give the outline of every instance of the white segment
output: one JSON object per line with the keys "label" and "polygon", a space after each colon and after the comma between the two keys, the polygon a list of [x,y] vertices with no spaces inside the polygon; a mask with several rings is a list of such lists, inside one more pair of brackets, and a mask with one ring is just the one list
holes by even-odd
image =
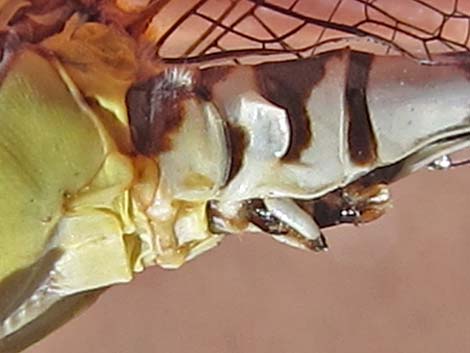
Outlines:
{"label": "white segment", "polygon": [[408,59],[399,57],[376,57],[370,73],[367,97],[372,124],[376,134],[378,146],[379,165],[389,164],[400,160],[434,141],[461,133],[470,131],[470,82],[466,73],[455,65],[445,66],[425,66]]}
{"label": "white segment", "polygon": [[189,99],[184,102],[184,122],[172,139],[172,150],[161,155],[159,164],[162,172],[160,187],[177,199],[194,201],[210,199],[224,182],[229,162],[229,154],[226,141],[223,121],[214,107],[211,103],[202,103],[194,99]]}
{"label": "white segment", "polygon": [[[428,145],[438,140],[470,132],[470,83],[465,72],[456,65],[433,67],[421,65],[410,59],[399,57],[375,57],[369,77],[367,96],[371,121],[378,147],[376,164],[362,167],[351,162],[348,150],[347,136],[348,122],[344,96],[349,62],[349,53],[346,49],[342,55],[331,56],[325,65],[326,75],[314,86],[306,106],[309,116],[313,135],[312,144],[302,152],[300,162],[285,162],[277,158],[274,146],[280,146],[288,140],[283,129],[279,128],[277,136],[272,129],[266,127],[260,121],[278,120],[278,126],[283,126],[284,111],[264,101],[253,92],[256,87],[249,67],[234,70],[227,79],[215,86],[216,103],[232,121],[240,121],[250,134],[250,146],[246,152],[242,170],[220,195],[222,204],[250,198],[285,197],[304,199],[315,198],[352,181],[378,167],[395,163],[422,149],[422,153],[409,161],[422,167],[422,163],[442,154],[441,147]],[[405,170],[411,171],[416,169],[411,165],[405,165]],[[459,141],[451,149],[465,145]],[[447,150],[451,147],[447,144],[442,149]]]}
{"label": "white segment", "polygon": [[195,99],[188,99],[182,102],[183,119],[182,124],[172,136],[171,150],[159,155],[160,180],[153,204],[147,209],[147,213],[156,225],[153,233],[156,252],[156,261],[161,267],[171,269],[177,268],[190,259],[216,245],[223,237],[209,233],[206,209],[206,202],[214,197],[225,181],[229,166],[229,155],[225,131],[225,124],[213,104]]}
{"label": "white segment", "polygon": [[284,198],[268,198],[263,200],[267,209],[278,219],[288,225],[307,239],[314,240],[320,237],[321,233],[320,229],[311,216],[296,204],[293,200]]}
{"label": "white segment", "polygon": [[235,70],[224,80],[216,85],[214,89],[214,96],[215,102],[229,123],[236,126],[242,127],[248,138],[248,144],[246,148],[241,169],[236,176],[219,195],[220,201],[233,201],[253,198],[259,196],[260,186],[273,176],[273,171],[278,166],[280,158],[285,154],[289,146],[291,133],[287,115],[284,109],[277,107],[266,100],[258,93],[253,74],[253,67],[240,67]]}
{"label": "white segment", "polygon": [[255,156],[257,161],[281,158],[287,151],[289,145],[291,133],[287,116],[284,110],[271,104],[257,93],[253,91],[249,91],[238,96],[227,108],[228,114],[227,119],[230,123],[243,127],[245,132],[249,135],[250,139],[246,154],[247,158]]}
{"label": "white segment", "polygon": [[347,76],[347,71],[349,63],[349,51],[343,51],[341,56],[333,56],[325,64],[326,74],[319,83],[314,86],[306,105],[312,133],[312,142],[301,154],[300,163],[283,163],[279,171],[284,184],[290,185],[290,189],[280,188],[275,185],[267,186],[274,190],[269,196],[284,196],[288,190],[289,196],[302,199],[315,197],[334,189],[343,184],[346,178],[351,174],[350,169],[352,165],[349,159],[347,136],[347,128],[348,120],[344,92]]}
{"label": "white segment", "polygon": [[244,127],[245,131],[249,137],[249,142],[246,148],[242,167],[236,177],[229,184],[223,192],[231,198],[236,195],[238,199],[248,199],[259,193],[259,185],[263,184],[265,180],[271,177],[273,169],[277,164],[279,159],[286,151],[289,145],[290,131],[287,117],[285,111],[272,105],[255,92],[251,91],[246,93],[238,98],[230,108],[229,106],[230,116],[239,117],[237,123]]}
{"label": "white segment", "polygon": [[[266,101],[253,91],[256,87],[249,68],[241,68],[233,71],[227,79],[215,86],[214,91],[217,105],[222,108],[229,120],[240,123],[250,135],[250,145],[246,152],[242,168],[236,177],[221,193],[220,200],[225,202],[262,197],[288,197],[307,199],[323,194],[345,183],[353,168],[347,152],[347,138],[344,96],[348,63],[348,50],[342,55],[334,56],[325,64],[326,74],[318,84],[312,84],[313,89],[306,103],[312,134],[312,144],[303,151],[300,161],[292,162],[283,162],[279,156],[280,146],[288,147],[290,135],[288,118],[285,110]],[[362,169],[354,173],[369,171]]]}

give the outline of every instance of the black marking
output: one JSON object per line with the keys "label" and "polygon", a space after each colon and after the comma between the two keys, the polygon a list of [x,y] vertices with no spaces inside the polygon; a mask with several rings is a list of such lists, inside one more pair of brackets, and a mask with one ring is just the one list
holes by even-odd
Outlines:
{"label": "black marking", "polygon": [[371,54],[354,51],[350,53],[350,60],[345,91],[345,96],[349,119],[348,136],[349,153],[352,161],[358,165],[372,164],[376,160],[377,154],[377,144],[370,119],[367,101],[367,88],[370,70],[374,56]]}
{"label": "black marking", "polygon": [[306,106],[308,99],[311,94],[313,88],[321,81],[325,74],[325,63],[333,56],[342,55],[342,51],[333,51],[335,52],[326,53],[314,58],[277,63],[268,63],[257,66],[255,70],[260,93],[266,99],[272,103],[285,109],[287,113],[292,134],[289,147],[282,159],[290,162],[299,160],[303,150],[312,144],[312,129]]}
{"label": "black marking", "polygon": [[249,222],[253,224],[259,228],[264,232],[273,235],[284,235],[288,233],[290,228],[286,225],[271,213],[266,207],[262,199],[252,199],[247,201],[244,206],[244,213],[246,213],[246,218]]}
{"label": "black marking", "polygon": [[224,185],[228,185],[235,177],[239,172],[243,165],[243,159],[249,140],[247,135],[243,128],[232,124],[227,123],[225,129],[229,146],[229,152],[231,157],[230,162],[230,166],[229,173]]}
{"label": "black marking", "polygon": [[345,206],[344,201],[341,195],[341,190],[337,189],[315,200],[296,200],[296,203],[313,218],[320,228],[323,228],[336,225],[342,223],[340,213]]}
{"label": "black marking", "polygon": [[[314,200],[294,200],[298,205],[309,214],[311,215],[320,228],[324,228],[333,226],[344,223],[352,223],[341,214],[341,210],[348,209],[350,205],[345,201],[343,194],[343,188],[338,188]],[[379,184],[389,184],[396,181],[406,162],[406,159],[396,163],[376,169],[365,175],[348,185],[349,186],[355,186],[368,187]]]}
{"label": "black marking", "polygon": [[[239,172],[243,164],[243,158],[249,142],[248,136],[243,127],[229,123],[227,117],[224,117],[225,127],[224,127],[227,144],[228,153],[230,154],[230,163],[227,177],[225,181],[224,186],[228,185],[236,176]],[[226,80],[234,68],[233,66],[216,66],[201,70],[194,88],[196,94],[201,100],[208,101],[212,101],[214,98],[214,86]],[[219,113],[223,116],[223,109],[219,109]]]}

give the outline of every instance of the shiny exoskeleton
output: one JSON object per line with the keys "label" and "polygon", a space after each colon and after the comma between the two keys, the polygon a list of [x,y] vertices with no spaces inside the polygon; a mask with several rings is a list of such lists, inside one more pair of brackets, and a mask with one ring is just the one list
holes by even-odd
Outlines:
{"label": "shiny exoskeleton", "polygon": [[106,286],[130,281],[135,273],[155,264],[174,269],[217,245],[228,233],[266,232],[279,241],[298,248],[319,251],[328,248],[321,228],[343,223],[357,224],[374,220],[384,214],[390,203],[388,184],[448,154],[470,146],[470,56],[466,53],[442,54],[425,63],[403,55],[384,56],[347,48],[327,51],[311,57],[250,65],[219,65],[206,68],[154,58],[155,33],[149,30],[150,19],[166,4],[157,0],[140,12],[128,12],[110,1],[58,1],[6,2],[2,5],[0,83],[0,352],[15,352],[45,335],[91,302]]}

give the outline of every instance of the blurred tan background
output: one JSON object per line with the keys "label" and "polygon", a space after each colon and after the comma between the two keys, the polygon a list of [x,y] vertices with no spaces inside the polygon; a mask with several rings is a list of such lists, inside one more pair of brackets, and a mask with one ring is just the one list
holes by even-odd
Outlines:
{"label": "blurred tan background", "polygon": [[88,311],[26,352],[31,353],[76,353],[80,352],[109,353],[186,353],[293,352],[297,353],[326,352],[351,353],[355,352],[408,353],[460,353],[470,351],[470,186],[470,169],[463,169],[446,172],[422,172],[398,183],[392,189],[395,207],[383,218],[369,225],[360,227],[346,226],[327,231],[331,250],[323,255],[293,250],[266,237],[244,236],[227,238],[219,248],[186,265],[178,271],[148,270],[129,285],[112,288]]}
{"label": "blurred tan background", "polygon": [[372,224],[360,227],[346,226],[326,231],[331,251],[321,255],[294,250],[261,236],[229,236],[220,247],[176,271],[165,271],[153,268],[138,276],[132,284],[110,288],[91,309],[27,351],[31,353],[76,353],[80,352],[107,353],[237,353],[241,352],[350,353],[361,352],[402,353],[461,353],[470,351],[470,167],[446,172],[421,172],[394,185],[392,192],[395,207],[386,216]]}

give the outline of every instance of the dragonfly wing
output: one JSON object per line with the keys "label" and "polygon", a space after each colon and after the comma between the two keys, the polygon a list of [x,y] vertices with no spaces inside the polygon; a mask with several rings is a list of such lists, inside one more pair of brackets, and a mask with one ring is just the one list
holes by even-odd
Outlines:
{"label": "dragonfly wing", "polygon": [[168,3],[154,19],[153,23],[158,29],[157,53],[160,58],[180,62],[184,61],[203,62],[213,60],[233,59],[247,62],[271,60],[310,56],[325,51],[347,46],[359,50],[382,54],[402,54],[423,60],[432,60],[435,52],[469,51],[470,0],[449,0],[445,1],[401,0],[392,2],[385,0],[372,1],[366,0],[326,0],[322,1],[296,0],[258,1],[254,0],[188,1],[175,0]]}

